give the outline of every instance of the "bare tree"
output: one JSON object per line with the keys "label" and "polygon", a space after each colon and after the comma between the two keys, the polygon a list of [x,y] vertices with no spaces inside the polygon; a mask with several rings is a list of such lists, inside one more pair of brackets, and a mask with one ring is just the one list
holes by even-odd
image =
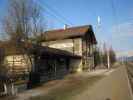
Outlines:
{"label": "bare tree", "polygon": [[99,65],[101,64],[101,57],[100,53],[102,52],[100,50],[97,46],[96,49],[94,52],[94,63],[95,67],[93,68],[95,68]]}
{"label": "bare tree", "polygon": [[4,53],[4,49],[2,48],[0,48],[0,76],[7,76],[8,71],[6,66],[4,64],[4,55],[5,57]]}
{"label": "bare tree", "polygon": [[116,56],[115,52],[112,47],[109,49],[110,62],[112,64],[114,64],[116,61]]}
{"label": "bare tree", "polygon": [[36,0],[8,0],[9,4],[8,6],[8,10],[7,17],[6,15],[3,25],[4,23],[4,28],[6,33],[7,33],[9,40],[12,41],[12,42],[16,48],[21,48],[25,51],[21,53],[24,54],[26,53],[28,56],[32,66],[33,68],[33,62],[32,57],[29,53],[29,52],[28,48],[20,44],[23,42],[24,43],[31,43],[33,42],[31,38],[35,38],[34,43],[38,44],[38,40],[37,37],[45,30],[43,30],[45,26],[43,22],[44,22],[42,18],[42,12],[39,6],[35,1]]}
{"label": "bare tree", "polygon": [[107,46],[105,42],[103,45],[103,46],[102,59],[103,62],[101,63],[105,64],[103,65],[107,67]]}
{"label": "bare tree", "polygon": [[26,40],[25,41],[29,39],[29,38],[33,36],[34,37],[38,36],[42,32],[44,28],[42,27],[44,27],[42,21],[43,23],[42,17],[42,13],[40,8],[34,0],[9,0],[9,9],[6,17],[4,22],[5,30],[8,35],[10,39],[16,40],[17,42],[22,40]]}
{"label": "bare tree", "polygon": [[108,50],[106,44],[107,43],[104,43],[103,48],[102,60],[104,65],[107,67],[107,62],[108,64],[107,57],[109,53],[110,64],[113,65],[116,61],[116,56],[115,52],[111,46]]}

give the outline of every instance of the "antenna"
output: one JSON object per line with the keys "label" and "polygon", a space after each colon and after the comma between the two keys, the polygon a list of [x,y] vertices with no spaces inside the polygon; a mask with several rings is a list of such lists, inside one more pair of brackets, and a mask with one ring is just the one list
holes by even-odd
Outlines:
{"label": "antenna", "polygon": [[101,24],[101,19],[99,15],[97,18],[97,23],[99,27]]}

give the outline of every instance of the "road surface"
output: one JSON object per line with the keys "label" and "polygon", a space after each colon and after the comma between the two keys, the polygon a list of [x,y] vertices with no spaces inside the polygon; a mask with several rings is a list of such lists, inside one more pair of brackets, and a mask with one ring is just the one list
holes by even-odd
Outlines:
{"label": "road surface", "polygon": [[131,88],[128,77],[126,69],[124,65],[118,68],[109,75],[103,79],[101,80],[96,84],[92,88],[85,91],[81,94],[80,94],[72,99],[73,100],[133,100]]}

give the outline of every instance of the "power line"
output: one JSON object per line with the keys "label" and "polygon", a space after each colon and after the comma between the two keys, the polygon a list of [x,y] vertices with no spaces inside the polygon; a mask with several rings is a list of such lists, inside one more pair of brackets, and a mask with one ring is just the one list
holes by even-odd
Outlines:
{"label": "power line", "polygon": [[[58,15],[65,21],[72,25],[74,23],[71,22],[62,15],[56,10],[51,7],[45,2],[44,5],[45,3],[45,7],[46,7],[57,14]],[[55,8],[55,7],[54,6],[54,8]]]}
{"label": "power line", "polygon": [[112,11],[114,19],[117,25],[117,19],[116,8],[114,2],[114,0],[110,0],[111,2]]}
{"label": "power line", "polygon": [[67,24],[65,22],[60,19],[54,14],[47,10],[46,11],[44,7],[43,6],[45,5],[43,5],[39,2],[36,3],[41,7],[41,10],[46,12],[48,14],[56,19],[57,21],[62,23],[63,24]]}
{"label": "power line", "polygon": [[[36,3],[40,6],[43,11],[48,12],[46,13],[53,17],[58,21],[62,23],[63,24],[74,25],[63,16],[55,10],[48,5],[46,3],[45,7],[47,7],[45,8],[44,9],[44,4],[43,6],[42,3],[38,0]],[[47,10],[44,10],[46,9],[47,8]],[[51,13],[52,12],[54,13]]]}

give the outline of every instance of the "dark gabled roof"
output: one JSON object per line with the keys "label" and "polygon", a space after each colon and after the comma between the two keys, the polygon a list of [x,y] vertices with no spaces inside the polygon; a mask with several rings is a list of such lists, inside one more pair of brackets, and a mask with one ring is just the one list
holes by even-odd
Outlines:
{"label": "dark gabled roof", "polygon": [[58,57],[63,58],[61,57],[66,58],[72,58],[81,59],[81,56],[80,55],[76,55],[72,53],[67,51],[54,48],[46,47],[48,46],[42,47],[44,46],[37,46],[39,47],[35,50],[36,52],[37,53],[44,56],[48,58],[54,58]]}
{"label": "dark gabled roof", "polygon": [[0,44],[0,50],[4,50],[3,51],[5,55],[10,55],[21,54],[25,51],[24,50],[16,45],[11,41],[1,41]]}
{"label": "dark gabled roof", "polygon": [[93,43],[97,43],[93,30],[91,25],[83,25],[85,26],[72,27],[64,29],[51,30],[49,31],[44,32],[44,34],[42,36],[43,40],[42,38],[42,41],[50,41],[57,40],[66,39],[80,37],[85,36],[86,33],[92,34],[91,35],[93,39],[91,39],[95,42]]}

